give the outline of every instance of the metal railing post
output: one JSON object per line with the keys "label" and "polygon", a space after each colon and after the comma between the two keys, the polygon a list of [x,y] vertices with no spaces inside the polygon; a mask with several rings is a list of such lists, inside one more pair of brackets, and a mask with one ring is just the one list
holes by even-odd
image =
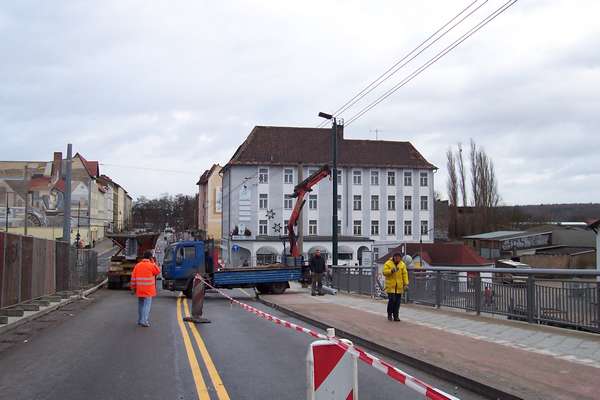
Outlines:
{"label": "metal railing post", "polygon": [[481,286],[481,277],[479,273],[475,276],[474,280],[475,292],[474,291],[475,299],[475,310],[477,315],[480,315],[481,311],[481,302],[482,298],[481,293],[482,295]]}
{"label": "metal railing post", "polygon": [[529,275],[527,279],[526,293],[527,299],[527,317],[529,323],[535,323],[535,281],[533,275]]}
{"label": "metal railing post", "polygon": [[348,293],[350,293],[350,269],[348,266],[346,269],[346,281],[347,285],[346,288]]}
{"label": "metal railing post", "polygon": [[435,286],[436,294],[436,307],[439,308],[441,307],[442,291],[441,293],[442,287],[441,289],[442,283],[442,278],[441,271],[436,271],[436,288]]}
{"label": "metal railing post", "polygon": [[596,283],[596,325],[599,331],[600,331],[600,281],[597,280]]}

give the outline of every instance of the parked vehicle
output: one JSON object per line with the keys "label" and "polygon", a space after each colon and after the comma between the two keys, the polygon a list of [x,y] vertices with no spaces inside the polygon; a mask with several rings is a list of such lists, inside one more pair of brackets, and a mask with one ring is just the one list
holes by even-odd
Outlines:
{"label": "parked vehicle", "polygon": [[261,293],[282,294],[289,286],[289,281],[299,280],[301,276],[301,267],[282,264],[275,264],[256,267],[231,268],[219,267],[211,255],[213,254],[213,241],[180,241],[170,245],[165,249],[162,267],[163,289],[174,291],[182,291],[187,297],[191,299],[193,278],[197,272],[208,280],[210,284],[217,288],[255,288]]}
{"label": "parked vehicle", "polygon": [[112,240],[119,247],[119,251],[111,258],[111,262],[107,274],[109,289],[116,289],[129,288],[132,272],[136,263],[141,260],[145,251],[154,249],[158,238],[160,234],[156,232],[128,232],[116,234],[107,234],[106,236]]}

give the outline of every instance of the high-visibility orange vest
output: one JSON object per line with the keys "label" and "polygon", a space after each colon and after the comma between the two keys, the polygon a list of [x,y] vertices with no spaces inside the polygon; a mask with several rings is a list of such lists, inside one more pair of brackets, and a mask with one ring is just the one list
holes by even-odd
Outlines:
{"label": "high-visibility orange vest", "polygon": [[155,278],[160,272],[158,267],[152,260],[144,259],[136,264],[133,270],[131,278],[131,288],[134,290],[137,297],[152,297],[156,296],[156,285]]}

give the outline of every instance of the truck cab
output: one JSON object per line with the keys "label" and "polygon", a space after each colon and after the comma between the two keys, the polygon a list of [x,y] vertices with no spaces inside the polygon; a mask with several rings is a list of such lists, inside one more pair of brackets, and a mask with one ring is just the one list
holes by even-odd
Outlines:
{"label": "truck cab", "polygon": [[172,244],[167,247],[164,252],[164,259],[162,265],[163,289],[174,291],[183,291],[186,296],[191,297],[192,283],[194,275],[197,273],[204,275],[212,273],[212,261],[208,247],[206,243],[202,241],[180,241]]}

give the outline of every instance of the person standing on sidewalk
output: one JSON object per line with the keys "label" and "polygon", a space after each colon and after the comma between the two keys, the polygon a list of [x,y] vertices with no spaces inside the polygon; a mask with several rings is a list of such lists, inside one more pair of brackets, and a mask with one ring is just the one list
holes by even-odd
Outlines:
{"label": "person standing on sidewalk", "polygon": [[326,271],[325,259],[321,256],[321,252],[318,248],[315,252],[314,256],[310,259],[309,266],[311,272],[312,284],[311,296],[319,295],[323,295],[322,287],[322,283],[323,275]]}
{"label": "person standing on sidewalk", "polygon": [[145,327],[150,327],[149,318],[151,308],[152,298],[156,296],[156,276],[160,274],[160,270],[154,261],[153,256],[151,251],[144,251],[143,260],[136,264],[133,270],[131,278],[131,287],[132,293],[138,297],[138,325]]}
{"label": "person standing on sidewalk", "polygon": [[387,308],[388,320],[400,321],[399,316],[399,311],[402,295],[408,286],[409,285],[408,274],[406,266],[402,260],[402,256],[398,253],[394,253],[392,258],[385,263],[383,269],[383,274],[386,278],[385,289],[388,296],[388,303]]}

